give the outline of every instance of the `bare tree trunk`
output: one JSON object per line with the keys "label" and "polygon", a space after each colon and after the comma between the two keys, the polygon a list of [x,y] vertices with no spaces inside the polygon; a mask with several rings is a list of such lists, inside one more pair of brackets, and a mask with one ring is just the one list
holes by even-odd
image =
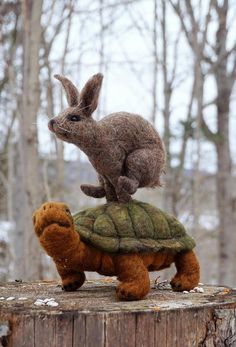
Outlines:
{"label": "bare tree trunk", "polygon": [[165,182],[164,197],[164,201],[163,205],[165,210],[173,214],[173,191],[171,163],[170,142],[170,104],[171,96],[172,92],[171,85],[168,80],[167,57],[167,48],[166,25],[166,1],[162,0],[162,16],[161,20],[162,44],[162,67],[163,77],[164,107],[163,111],[164,121],[164,141],[166,153],[166,173]]}
{"label": "bare tree trunk", "polygon": [[[214,101],[217,109],[217,132],[211,131],[204,117],[202,110],[198,109],[198,120],[200,115],[201,129],[209,141],[213,143],[216,149],[217,159],[216,185],[219,222],[219,262],[220,266],[219,273],[219,278],[220,282],[228,285],[235,285],[236,281],[235,267],[236,253],[235,249],[236,239],[235,227],[236,219],[234,211],[234,193],[231,186],[231,176],[232,172],[231,163],[231,157],[229,139],[229,119],[230,99],[235,82],[236,74],[236,45],[234,44],[232,48],[227,50],[227,44],[229,40],[229,32],[231,23],[227,23],[229,8],[229,2],[226,0],[219,2],[211,0],[208,5],[208,12],[205,18],[205,26],[203,30],[200,29],[200,20],[196,21],[193,3],[191,0],[185,0],[185,4],[187,11],[187,15],[182,10],[181,6],[182,2],[169,0],[176,13],[179,17],[183,31],[199,65],[204,62],[210,65],[209,70],[204,74],[213,74],[216,84],[216,101]],[[213,60],[206,48],[208,41],[208,28],[211,17],[211,12],[214,8],[217,16],[216,24],[217,28],[215,42],[210,44],[214,51],[215,56]],[[233,64],[229,64],[229,60],[233,55]],[[232,71],[229,71],[229,65],[233,65]],[[200,100],[203,94],[201,91]],[[189,23],[191,24],[189,29]]]}
{"label": "bare tree trunk", "polygon": [[[104,13],[104,0],[98,0],[99,10],[99,24],[100,28],[99,37],[99,57],[98,70],[101,74],[106,72],[105,59],[105,32]],[[104,112],[104,105],[105,101],[103,95],[100,97],[100,101],[97,108],[97,119],[99,120]]]}
{"label": "bare tree trunk", "polygon": [[198,47],[196,44],[195,53],[195,89],[196,109],[197,107],[196,116],[196,126],[194,130],[194,139],[196,143],[196,154],[194,162],[194,166],[193,189],[193,224],[194,232],[196,235],[199,229],[200,205],[200,193],[201,179],[200,172],[201,142],[201,119],[203,104],[203,77],[201,67],[201,63],[200,52]]}
{"label": "bare tree trunk", "polygon": [[32,224],[32,212],[38,207],[41,202],[41,195],[39,171],[39,163],[38,146],[37,129],[35,126],[39,104],[40,97],[39,82],[39,53],[41,37],[41,24],[42,0],[35,1],[31,0],[23,0],[22,4],[23,26],[23,47],[24,51],[23,62],[23,94],[22,98],[23,102],[20,119],[20,180],[20,204],[19,208],[20,214],[16,224],[19,226],[18,235],[23,238],[23,248],[17,250],[18,255],[16,261],[16,275],[29,280],[41,278],[42,271],[41,266],[40,248],[37,240],[34,234]]}
{"label": "bare tree trunk", "polygon": [[[229,139],[229,110],[231,89],[229,87],[229,81],[227,69],[227,59],[222,59],[215,71],[215,75],[217,90],[217,99],[216,103],[217,109],[217,118],[219,139],[216,143],[217,157],[217,201],[219,217],[219,222],[220,242],[219,246],[220,254],[220,262],[219,277],[220,283],[225,283],[228,285],[235,285],[236,276],[235,275],[235,261],[234,254],[236,245],[235,244],[235,226],[233,218],[233,200],[231,182],[232,166]],[[218,9],[219,23],[217,34],[217,50],[218,56],[226,52],[226,44],[227,30],[226,26],[227,12],[227,8],[221,7],[223,8]]]}
{"label": "bare tree trunk", "polygon": [[[168,48],[167,21],[167,14],[166,1],[162,0],[161,5],[162,13],[160,21],[161,29],[162,54],[161,67],[162,67],[163,79],[164,109],[163,107],[164,129],[164,141],[166,153],[167,160],[166,161],[166,173],[164,189],[164,198],[163,205],[164,209],[173,214],[177,216],[178,214],[178,203],[180,200],[180,185],[181,179],[183,172],[182,168],[183,168],[185,156],[185,149],[179,154],[180,158],[180,165],[178,169],[178,174],[176,175],[177,168],[172,168],[171,157],[171,150],[170,146],[171,142],[171,126],[170,122],[171,116],[171,101],[173,90],[173,85],[175,81],[176,77],[176,70],[177,66],[179,35],[175,41],[174,48],[173,67],[170,69],[168,66],[168,60],[169,52]],[[185,130],[182,137],[185,137]],[[186,140],[187,143],[187,137]]]}
{"label": "bare tree trunk", "polygon": [[14,154],[13,149],[12,136],[10,136],[8,143],[8,153],[7,157],[8,163],[8,171],[7,169],[8,175],[8,179],[7,206],[7,212],[8,210],[7,216],[9,221],[13,222],[13,198],[14,172]]}
{"label": "bare tree trunk", "polygon": [[[64,192],[65,186],[64,182],[65,178],[65,170],[64,149],[64,145],[63,141],[59,140],[56,139],[57,159],[57,198],[62,201],[64,201]],[[74,1],[70,0],[69,7],[69,12],[68,25],[67,27],[65,43],[62,57],[61,66],[61,72],[63,76],[65,72],[65,70],[66,58],[68,50],[69,39],[71,30],[71,24],[73,9],[73,2]],[[61,109],[63,109],[63,92],[61,89]]]}
{"label": "bare tree trunk", "polygon": [[219,261],[220,265],[219,272],[219,279],[220,283],[225,283],[228,285],[235,285],[235,238],[235,224],[233,218],[233,204],[231,178],[231,164],[228,140],[227,135],[228,129],[228,124],[224,124],[223,119],[228,116],[223,109],[218,110],[219,124],[219,128],[222,139],[217,146],[217,202],[219,217],[219,252],[220,257]]}
{"label": "bare tree trunk", "polygon": [[158,18],[157,9],[157,0],[154,0],[154,8],[153,27],[153,77],[152,96],[152,105],[151,120],[154,125],[155,125],[157,108],[157,82],[158,64],[158,58],[157,53],[158,55],[157,48],[157,22]]}

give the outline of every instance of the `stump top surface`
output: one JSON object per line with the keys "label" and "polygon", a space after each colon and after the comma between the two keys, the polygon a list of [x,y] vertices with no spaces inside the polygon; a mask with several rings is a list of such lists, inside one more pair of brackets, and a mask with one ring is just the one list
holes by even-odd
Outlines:
{"label": "stump top surface", "polygon": [[[45,314],[60,314],[64,312],[78,312],[87,314],[91,313],[108,312],[142,312],[172,310],[178,309],[223,306],[236,307],[236,290],[221,286],[217,286],[203,285],[204,293],[182,293],[173,292],[167,285],[157,289],[152,281],[152,288],[146,299],[138,301],[128,302],[120,302],[116,300],[115,293],[115,288],[118,281],[108,279],[100,280],[88,281],[80,289],[74,292],[63,292],[58,282],[51,281],[45,281],[30,283],[24,282],[20,283],[14,282],[0,283],[0,312],[6,312],[32,314],[36,314],[41,312]],[[38,306],[34,304],[37,299],[48,299],[53,297],[58,304],[58,307]]]}

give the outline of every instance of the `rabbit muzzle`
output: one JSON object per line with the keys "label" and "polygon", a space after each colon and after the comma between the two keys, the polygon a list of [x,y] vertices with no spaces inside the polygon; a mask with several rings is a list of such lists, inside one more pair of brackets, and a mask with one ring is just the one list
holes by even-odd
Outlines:
{"label": "rabbit muzzle", "polygon": [[48,123],[48,127],[50,131],[54,132],[54,128],[53,128],[56,122],[54,119],[51,119]]}
{"label": "rabbit muzzle", "polygon": [[59,138],[66,141],[68,140],[68,137],[71,132],[71,131],[61,126],[59,122],[59,125],[58,123],[55,119],[51,119],[48,124],[48,127],[51,132],[52,132]]}

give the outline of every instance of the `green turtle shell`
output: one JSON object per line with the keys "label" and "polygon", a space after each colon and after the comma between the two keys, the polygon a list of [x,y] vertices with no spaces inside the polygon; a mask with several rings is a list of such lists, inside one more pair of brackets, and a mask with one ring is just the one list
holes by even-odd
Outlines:
{"label": "green turtle shell", "polygon": [[126,253],[149,252],[167,251],[178,252],[192,250],[195,246],[195,241],[187,234],[183,225],[173,216],[147,203],[134,200],[128,203],[118,203],[114,202],[106,204],[93,208],[89,208],[74,215],[75,226],[81,238],[84,242],[93,246],[103,251],[111,253]]}

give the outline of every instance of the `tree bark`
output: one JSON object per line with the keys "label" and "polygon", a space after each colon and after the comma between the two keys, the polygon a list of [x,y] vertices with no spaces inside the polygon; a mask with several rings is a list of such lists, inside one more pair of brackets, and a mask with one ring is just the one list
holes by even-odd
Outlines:
{"label": "tree bark", "polygon": [[[235,247],[236,241],[235,225],[236,221],[234,207],[235,199],[231,181],[232,171],[231,156],[229,138],[229,125],[230,99],[235,81],[236,61],[236,44],[228,51],[226,45],[229,40],[229,32],[230,26],[227,27],[227,22],[229,10],[229,4],[228,0],[222,1],[220,5],[217,1],[210,1],[207,15],[205,18],[205,26],[201,33],[200,24],[200,20],[195,18],[195,13],[193,10],[193,2],[190,0],[185,0],[185,4],[187,11],[187,15],[182,12],[179,0],[177,3],[169,0],[176,13],[179,17],[183,31],[200,67],[206,62],[210,65],[209,70],[205,72],[205,75],[212,74],[215,80],[216,86],[216,102],[215,100],[217,129],[215,133],[209,128],[204,118],[202,100],[203,93],[198,94],[201,96],[198,111],[198,122],[201,121],[201,130],[209,141],[212,142],[216,149],[217,161],[216,184],[218,213],[219,219],[219,281],[227,285],[235,285],[236,281],[235,267],[236,255]],[[217,28],[215,42],[211,43],[215,56],[213,60],[206,48],[208,40],[208,27],[213,9],[217,14],[216,24]],[[229,73],[229,59],[233,54],[235,63],[231,73]],[[190,30],[186,20],[190,22]],[[203,90],[203,84],[200,89]]]}
{"label": "tree bark", "polygon": [[[0,345],[15,347],[42,347],[46,346],[55,347],[70,347],[74,346],[93,347],[103,347],[107,346],[116,347],[175,347],[234,347],[236,339],[236,294],[232,289],[218,286],[203,286],[204,293],[175,293],[169,288],[158,289],[151,283],[152,288],[148,296],[143,300],[130,302],[116,302],[115,297],[115,288],[117,283],[110,279],[106,279],[86,282],[77,292],[62,292],[58,287],[58,282],[24,283],[1,284],[1,295],[6,298],[12,296],[16,299],[9,301],[1,300],[0,325]],[[35,305],[36,298],[51,298],[52,296],[59,306],[51,307],[47,304],[38,306]],[[18,300],[24,296],[25,300]]]}
{"label": "tree bark", "polygon": [[155,126],[156,117],[157,109],[157,84],[158,64],[158,58],[157,53],[158,55],[157,48],[157,22],[158,18],[157,11],[157,0],[154,0],[154,7],[153,26],[153,31],[152,35],[153,45],[153,77],[152,96],[152,107],[151,120],[154,126]]}
{"label": "tree bark", "polygon": [[[164,209],[170,213],[175,213],[173,203],[173,194],[174,190],[173,183],[173,171],[171,165],[170,138],[171,140],[170,127],[170,118],[171,114],[170,109],[170,105],[172,93],[172,87],[170,82],[168,79],[168,72],[167,65],[168,67],[167,57],[168,53],[167,48],[168,45],[166,31],[166,1],[162,0],[161,4],[162,10],[161,27],[162,41],[161,39],[162,45],[162,63],[163,83],[164,105],[163,111],[164,125],[164,141],[166,153],[166,171],[165,184],[164,195],[163,200],[164,198],[163,205]],[[174,78],[174,76],[171,77]]]}
{"label": "tree bark", "polygon": [[19,183],[20,195],[19,215],[17,221],[19,241],[21,244],[19,250],[19,243],[15,246],[18,247],[15,268],[17,276],[26,279],[37,279],[41,278],[41,263],[40,248],[33,232],[32,219],[32,212],[41,204],[41,196],[39,166],[37,127],[35,127],[40,98],[39,79],[39,53],[41,37],[41,24],[42,0],[35,1],[31,0],[23,0],[22,5],[23,31],[23,86],[22,107],[19,124],[20,136],[19,142],[20,162],[20,179]]}
{"label": "tree bark", "polygon": [[231,90],[232,86],[229,79],[227,68],[227,58],[221,59],[222,54],[226,57],[227,27],[228,1],[224,1],[224,3],[221,7],[217,7],[218,19],[218,29],[216,35],[216,52],[218,59],[218,65],[214,72],[215,82],[216,80],[217,94],[216,104],[217,110],[217,123],[218,141],[216,142],[217,162],[217,201],[219,217],[219,253],[220,259],[219,279],[221,283],[225,283],[229,285],[235,285],[236,278],[235,271],[235,257],[234,253],[236,239],[235,234],[235,229],[233,209],[233,200],[231,182],[232,168],[230,147],[229,140],[229,110]]}

